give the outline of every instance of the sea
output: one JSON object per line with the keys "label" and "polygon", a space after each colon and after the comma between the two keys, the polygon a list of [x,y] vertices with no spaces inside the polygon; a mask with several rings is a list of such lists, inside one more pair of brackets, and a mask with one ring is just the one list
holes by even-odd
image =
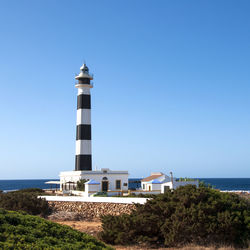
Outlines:
{"label": "sea", "polygon": [[[195,178],[197,179],[204,182],[205,184],[209,184],[214,188],[224,191],[243,191],[250,192],[250,178]],[[54,181],[52,180],[58,181],[58,179],[26,179],[20,180],[22,179],[18,180],[0,180],[0,190],[7,192],[10,191],[22,189],[27,188],[39,188],[43,189],[56,188],[56,185],[49,185],[44,183],[48,181]],[[140,188],[140,182],[141,178],[129,178],[129,188],[132,189]]]}

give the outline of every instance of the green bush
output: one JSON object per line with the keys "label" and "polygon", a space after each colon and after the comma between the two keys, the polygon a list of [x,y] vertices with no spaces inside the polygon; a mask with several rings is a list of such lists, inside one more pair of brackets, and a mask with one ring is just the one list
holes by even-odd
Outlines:
{"label": "green bush", "polygon": [[16,212],[12,212],[0,209],[0,249],[69,249],[111,249],[101,242],[97,240],[93,237],[81,232],[74,230],[67,226],[63,226],[46,220],[36,216],[33,216]]}
{"label": "green bush", "polygon": [[198,183],[199,187],[204,187],[211,188],[215,188],[215,186],[210,184],[211,183],[206,183],[203,181],[198,180]]}
{"label": "green bush", "polygon": [[108,197],[108,196],[107,192],[98,192],[93,195],[95,197]]}
{"label": "green bush", "polygon": [[250,234],[250,207],[248,202],[237,195],[228,193],[224,193],[205,187],[198,187],[189,185],[180,187],[176,190],[167,192],[156,196],[142,205],[137,204],[136,209],[129,215],[112,216],[110,215],[101,217],[103,230],[100,234],[101,239],[108,243],[115,244],[129,244],[145,243],[159,246],[164,245],[167,247],[178,247],[190,244],[194,244],[206,246],[211,245],[223,246],[228,245],[238,247],[247,247]]}
{"label": "green bush", "polygon": [[194,178],[190,178],[184,177],[186,178],[181,177],[175,180],[178,182],[178,181],[182,182],[191,181],[195,181],[195,179]]}
{"label": "green bush", "polygon": [[131,197],[146,198],[153,198],[157,195],[153,194],[146,194],[138,193],[138,194],[135,192],[129,192],[131,193],[127,196],[125,197]]}
{"label": "green bush", "polygon": [[85,183],[89,180],[83,179],[78,181],[77,182],[77,190],[81,191],[85,191]]}
{"label": "green bush", "polygon": [[136,196],[142,198],[154,198],[157,196],[154,194],[144,194],[140,193]]}
{"label": "green bush", "polygon": [[40,194],[38,192],[36,193],[37,192],[15,191],[17,192],[12,192],[4,193],[0,194],[0,208],[2,208],[8,210],[18,211],[21,210],[27,212],[28,214],[45,216],[49,214],[50,213],[50,209],[48,203],[45,199],[38,198],[36,197]]}
{"label": "green bush", "polygon": [[44,195],[45,193],[46,192],[42,189],[38,188],[25,188],[27,189],[22,189],[15,191],[11,192],[11,193],[15,192],[22,193],[34,193],[40,195],[38,194]]}

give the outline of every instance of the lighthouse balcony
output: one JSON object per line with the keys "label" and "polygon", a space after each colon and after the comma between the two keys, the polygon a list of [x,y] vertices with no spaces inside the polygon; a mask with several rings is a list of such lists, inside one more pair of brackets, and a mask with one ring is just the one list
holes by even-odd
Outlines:
{"label": "lighthouse balcony", "polygon": [[94,84],[93,82],[88,83],[84,83],[76,82],[75,85],[76,88],[81,87],[86,87],[93,88]]}
{"label": "lighthouse balcony", "polygon": [[81,72],[80,74],[75,76],[75,79],[80,80],[86,79],[93,80],[93,74],[92,74]]}

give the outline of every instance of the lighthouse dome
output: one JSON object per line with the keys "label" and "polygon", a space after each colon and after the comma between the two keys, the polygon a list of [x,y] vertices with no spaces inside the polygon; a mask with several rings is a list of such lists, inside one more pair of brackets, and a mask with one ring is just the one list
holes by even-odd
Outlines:
{"label": "lighthouse dome", "polygon": [[[74,78],[78,80],[84,79],[88,79],[93,80],[93,75],[91,74],[89,74],[89,69],[85,63],[80,67],[80,73]],[[83,83],[82,81],[81,83]]]}
{"label": "lighthouse dome", "polygon": [[89,70],[89,69],[85,63],[81,66],[80,70],[85,73],[86,71],[88,74]]}

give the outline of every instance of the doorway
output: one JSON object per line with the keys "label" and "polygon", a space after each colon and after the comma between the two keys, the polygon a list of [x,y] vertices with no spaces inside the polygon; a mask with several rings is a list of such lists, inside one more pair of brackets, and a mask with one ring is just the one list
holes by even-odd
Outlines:
{"label": "doorway", "polygon": [[106,181],[102,181],[102,192],[107,192],[108,190],[108,181],[104,180]]}

